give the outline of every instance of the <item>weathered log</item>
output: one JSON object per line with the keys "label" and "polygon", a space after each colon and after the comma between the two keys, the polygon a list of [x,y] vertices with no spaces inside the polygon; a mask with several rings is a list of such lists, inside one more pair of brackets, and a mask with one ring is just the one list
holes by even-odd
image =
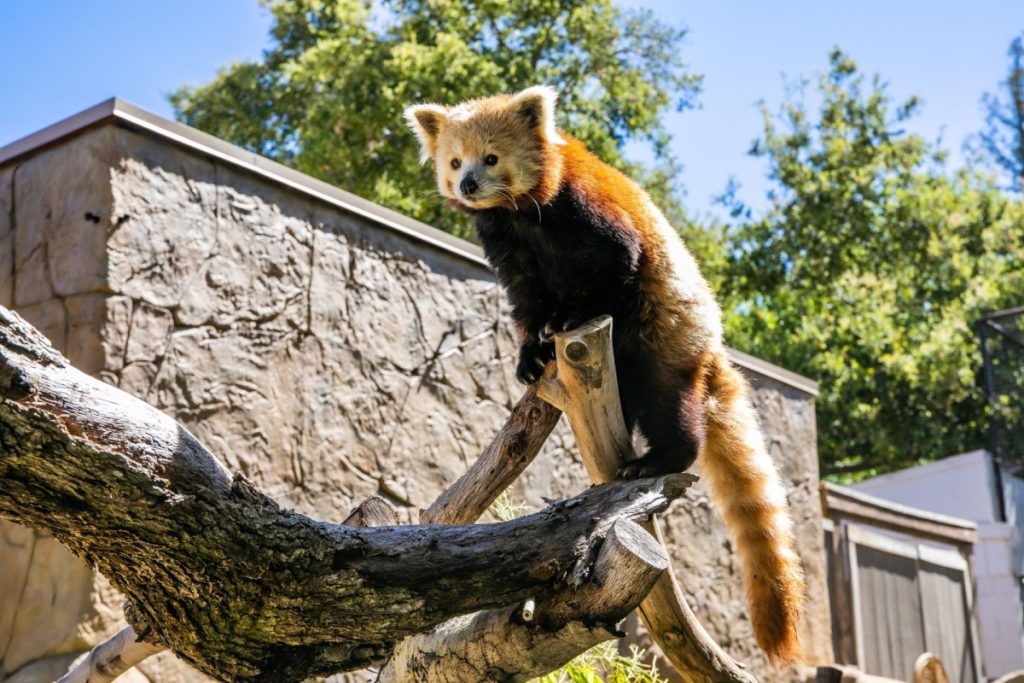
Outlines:
{"label": "weathered log", "polygon": [[[107,683],[149,657],[165,650],[163,644],[142,641],[133,627],[129,625],[93,648],[85,655],[74,662],[66,673],[56,683]],[[356,528],[393,525],[398,523],[397,513],[387,501],[379,496],[370,495],[355,508],[342,524]]]}
{"label": "weathered log", "polygon": [[88,654],[74,664],[66,674],[59,679],[57,683],[108,683],[143,660],[166,649],[163,645],[141,641],[134,629],[129,625],[120,631],[93,648]]}
{"label": "weathered log", "polygon": [[[534,387],[529,387],[514,407],[505,423],[490,444],[464,474],[438,497],[432,505],[421,513],[420,522],[424,524],[466,524],[475,522],[508,486],[512,484],[533,460],[556,425],[561,415],[560,410],[538,397]],[[546,373],[554,372],[554,363],[550,363]]]}
{"label": "weathered log", "polygon": [[592,576],[582,585],[549,595],[537,605],[537,615],[543,615],[543,623],[522,624],[518,606],[452,619],[430,633],[407,639],[397,646],[391,658],[378,677],[378,683],[407,683],[425,681],[433,683],[466,683],[474,681],[525,682],[557,668],[594,645],[619,635],[613,626],[636,606],[667,566],[668,560],[659,544],[635,523],[620,518],[612,527],[592,567]]}
{"label": "weathered log", "polygon": [[[564,411],[572,428],[589,476],[596,483],[612,482],[623,464],[636,456],[621,410],[612,344],[612,318],[604,315],[573,330],[555,334],[557,376],[544,376],[538,383],[538,395]],[[756,679],[717,645],[696,618],[686,601],[670,567],[663,573],[639,608],[640,615],[659,646],[685,680],[695,683],[754,683]],[[643,527],[663,543],[663,538],[656,519],[652,518]]]}
{"label": "weathered log", "polygon": [[677,475],[597,487],[536,514],[495,525],[391,527],[360,529],[319,522],[283,509],[240,476],[232,477],[210,452],[180,425],[146,404],[71,368],[40,334],[11,312],[0,308],[0,515],[52,534],[106,576],[134,605],[129,621],[137,633],[147,633],[204,672],[223,680],[295,681],[364,666],[384,656],[396,640],[471,611],[507,605],[559,589],[562,576],[587,559],[618,518],[642,519],[664,508],[691,483],[688,477]]}

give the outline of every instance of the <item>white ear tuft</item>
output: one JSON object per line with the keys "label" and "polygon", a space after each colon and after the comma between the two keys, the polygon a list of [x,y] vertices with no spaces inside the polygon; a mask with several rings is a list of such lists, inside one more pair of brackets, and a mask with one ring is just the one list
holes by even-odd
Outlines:
{"label": "white ear tuft", "polygon": [[538,128],[545,140],[552,144],[563,145],[567,142],[558,134],[555,122],[555,107],[558,96],[557,92],[553,87],[546,85],[538,85],[526,89],[514,95],[512,99],[512,105],[514,109],[528,120],[529,124]]}
{"label": "white ear tuft", "polygon": [[432,158],[436,149],[437,138],[447,118],[447,108],[441,105],[433,104],[421,104],[407,107],[404,111],[404,118],[419,140],[420,144],[420,162],[425,163]]}

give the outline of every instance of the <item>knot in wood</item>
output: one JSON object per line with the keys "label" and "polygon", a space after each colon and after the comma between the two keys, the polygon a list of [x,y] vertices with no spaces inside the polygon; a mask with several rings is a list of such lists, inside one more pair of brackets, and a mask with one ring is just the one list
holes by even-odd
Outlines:
{"label": "knot in wood", "polygon": [[34,393],[34,389],[23,370],[7,365],[0,367],[0,392],[6,398],[13,400],[22,400],[29,397]]}
{"label": "knot in wood", "polygon": [[567,359],[575,363],[579,363],[587,359],[589,355],[589,348],[585,342],[578,340],[573,340],[566,345],[564,352]]}

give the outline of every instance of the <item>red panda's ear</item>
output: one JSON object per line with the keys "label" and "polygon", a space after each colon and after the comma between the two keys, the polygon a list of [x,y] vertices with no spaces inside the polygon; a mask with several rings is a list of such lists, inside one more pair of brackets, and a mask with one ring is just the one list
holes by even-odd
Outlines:
{"label": "red panda's ear", "polygon": [[409,126],[419,139],[421,152],[420,161],[424,163],[433,157],[436,150],[437,139],[447,119],[447,108],[443,106],[434,104],[412,105],[404,110],[404,116]]}
{"label": "red panda's ear", "polygon": [[557,101],[557,91],[550,86],[542,85],[528,88],[514,95],[512,99],[511,106],[516,113],[524,118],[531,127],[538,129],[544,139],[551,144],[563,145],[567,143],[558,134],[555,122],[555,105]]}

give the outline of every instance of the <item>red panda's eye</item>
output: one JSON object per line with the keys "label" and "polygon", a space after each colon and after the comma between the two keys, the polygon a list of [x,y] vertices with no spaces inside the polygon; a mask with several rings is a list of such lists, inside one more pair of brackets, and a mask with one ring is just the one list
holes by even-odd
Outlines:
{"label": "red panda's eye", "polygon": [[492,166],[497,164],[498,158],[496,155],[490,154],[485,157],[484,161],[485,165]]}
{"label": "red panda's eye", "polygon": [[451,167],[456,170],[460,168],[461,164],[460,160],[454,157],[451,161]]}

